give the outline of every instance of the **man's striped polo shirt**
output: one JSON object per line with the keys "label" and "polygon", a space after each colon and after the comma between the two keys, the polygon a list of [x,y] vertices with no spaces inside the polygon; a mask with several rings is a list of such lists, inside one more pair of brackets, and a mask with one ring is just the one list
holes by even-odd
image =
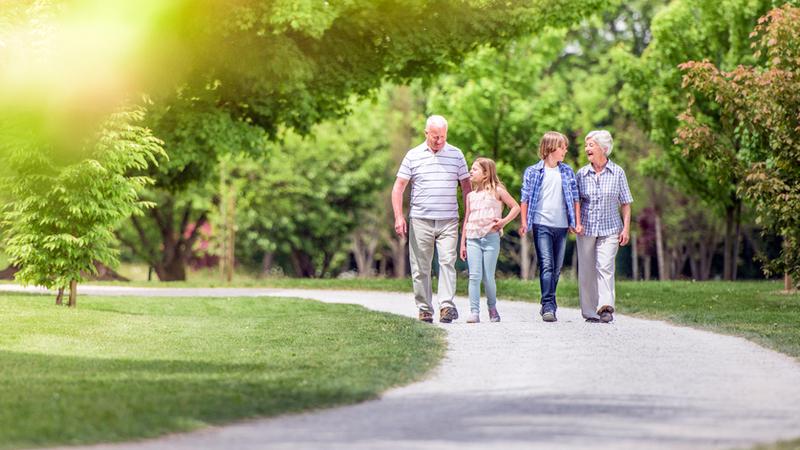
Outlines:
{"label": "man's striped polo shirt", "polygon": [[456,147],[446,144],[442,149],[435,153],[427,147],[427,142],[422,144],[408,151],[400,166],[397,177],[411,181],[410,212],[408,217],[440,220],[447,219],[458,219],[457,187],[460,181],[470,176],[463,153]]}

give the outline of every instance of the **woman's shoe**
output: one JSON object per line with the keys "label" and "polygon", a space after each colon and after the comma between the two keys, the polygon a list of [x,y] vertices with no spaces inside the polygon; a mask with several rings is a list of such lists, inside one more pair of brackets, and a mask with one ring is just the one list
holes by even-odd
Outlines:
{"label": "woman's shoe", "polygon": [[468,323],[479,323],[480,321],[479,313],[471,312],[466,321]]}
{"label": "woman's shoe", "polygon": [[495,307],[491,307],[490,309],[489,307],[489,313],[490,321],[493,322],[499,322],[501,321],[500,316],[496,308]]}

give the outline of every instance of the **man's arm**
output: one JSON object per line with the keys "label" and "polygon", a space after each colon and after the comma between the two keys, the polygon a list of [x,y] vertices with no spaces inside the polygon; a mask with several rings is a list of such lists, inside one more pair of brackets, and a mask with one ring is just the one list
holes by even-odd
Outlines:
{"label": "man's arm", "polygon": [[395,222],[395,231],[399,236],[404,237],[407,233],[407,225],[403,211],[403,195],[409,180],[397,177],[392,190],[391,199]]}
{"label": "man's arm", "polygon": [[465,178],[460,181],[464,203],[466,206],[467,202],[467,196],[471,191],[471,183],[470,178]]}

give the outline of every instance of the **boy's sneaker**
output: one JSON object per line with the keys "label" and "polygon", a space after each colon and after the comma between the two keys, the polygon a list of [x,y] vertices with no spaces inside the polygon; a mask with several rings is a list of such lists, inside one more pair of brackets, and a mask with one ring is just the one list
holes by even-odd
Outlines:
{"label": "boy's sneaker", "polygon": [[469,316],[466,321],[468,323],[479,323],[480,321],[479,313],[472,312]]}
{"label": "boy's sneaker", "polygon": [[433,322],[433,313],[429,311],[421,310],[419,312],[419,320],[424,322],[431,323]]}
{"label": "boy's sneaker", "polygon": [[493,322],[500,322],[500,316],[496,308],[492,307],[493,308],[489,308],[489,313],[490,321]]}
{"label": "boy's sneaker", "polygon": [[440,309],[440,322],[445,323],[450,323],[454,320],[458,319],[458,313],[455,307],[444,307]]}
{"label": "boy's sneaker", "polygon": [[557,320],[555,312],[551,311],[547,311],[542,314],[542,317],[543,321],[548,322],[556,322]]}

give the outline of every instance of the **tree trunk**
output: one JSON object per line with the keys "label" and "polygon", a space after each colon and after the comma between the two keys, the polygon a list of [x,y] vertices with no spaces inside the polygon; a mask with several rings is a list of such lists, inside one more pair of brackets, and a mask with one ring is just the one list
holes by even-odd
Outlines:
{"label": "tree trunk", "polygon": [[265,252],[262,258],[262,265],[261,269],[262,271],[262,275],[269,275],[272,269],[274,258],[274,252]]}
{"label": "tree trunk", "polygon": [[375,253],[378,243],[378,234],[366,232],[365,230],[361,230],[354,233],[352,239],[352,250],[356,263],[359,276],[364,277],[369,277],[374,275],[374,259]]}
{"label": "tree trunk", "polygon": [[689,261],[691,276],[692,280],[700,280],[700,256],[699,243],[697,246],[693,243],[690,248],[694,250],[689,256]]}
{"label": "tree trunk", "polygon": [[186,281],[186,265],[182,257],[177,257],[166,263],[160,263],[154,266],[157,275],[160,281]]}
{"label": "tree trunk", "polygon": [[77,293],[77,280],[74,279],[70,281],[70,289],[68,303],[68,307],[76,307]]}
{"label": "tree trunk", "polygon": [[58,290],[55,305],[60,306],[63,304],[64,287],[59,287]]}
{"label": "tree trunk", "polygon": [[93,280],[112,281],[130,281],[129,279],[121,275],[114,270],[99,261],[95,261],[94,264],[97,271],[97,275],[93,275],[88,273],[86,274],[89,278]]}
{"label": "tree trunk", "polygon": [[392,255],[395,278],[404,278],[407,276],[406,253],[407,237],[398,237],[396,236],[390,239],[390,243],[392,251]]}
{"label": "tree trunk", "polygon": [[290,257],[295,274],[300,277],[307,278],[311,278],[315,277],[316,273],[314,265],[309,255],[302,251],[298,250],[292,250]]}
{"label": "tree trunk", "polygon": [[[148,210],[148,218],[154,222],[160,236],[160,241],[154,241],[149,235],[141,220],[135,216],[131,217],[131,222],[138,235],[134,238],[128,238],[118,233],[117,237],[138,256],[148,262],[153,268],[161,281],[181,281],[186,279],[186,267],[191,257],[193,244],[200,236],[199,231],[207,221],[208,211],[202,211],[194,222],[190,221],[191,207],[186,206],[176,222],[175,199],[168,194],[160,203],[158,207]],[[190,223],[194,223],[194,229],[189,232]]]}
{"label": "tree trunk", "polygon": [[731,259],[731,278],[734,282],[737,278],[738,268],[738,260],[741,236],[741,212],[742,204],[741,202],[737,202],[734,215],[734,238]]}
{"label": "tree trunk", "polygon": [[788,292],[792,292],[794,289],[793,281],[791,275],[785,272],[784,277],[784,291],[788,293]]}
{"label": "tree trunk", "polygon": [[733,280],[733,272],[732,267],[733,265],[732,258],[734,220],[734,206],[726,207],[726,218],[725,233],[723,253],[723,279],[729,281]]}
{"label": "tree trunk", "polygon": [[659,274],[659,280],[664,281],[669,279],[667,264],[666,265],[662,231],[662,227],[660,215],[658,211],[654,214],[655,222],[656,244],[657,261]]}
{"label": "tree trunk", "polygon": [[630,240],[631,244],[632,271],[632,276],[634,281],[638,281],[639,279],[638,251],[637,244],[636,233],[632,231]]}
{"label": "tree trunk", "polygon": [[9,266],[1,271],[0,272],[0,279],[5,280],[13,280],[15,276],[15,274],[19,271],[19,267],[13,265],[9,265]]}
{"label": "tree trunk", "polygon": [[648,282],[651,278],[651,263],[652,265],[651,256],[646,254],[643,258],[643,272],[644,280]]}
{"label": "tree trunk", "polygon": [[379,273],[380,277],[385,278],[387,274],[387,259],[385,255],[384,255],[380,258],[379,265]]}
{"label": "tree trunk", "polygon": [[528,243],[527,232],[526,235],[520,236],[520,254],[520,277],[522,280],[526,280],[530,279],[531,262],[530,259],[530,248]]}

